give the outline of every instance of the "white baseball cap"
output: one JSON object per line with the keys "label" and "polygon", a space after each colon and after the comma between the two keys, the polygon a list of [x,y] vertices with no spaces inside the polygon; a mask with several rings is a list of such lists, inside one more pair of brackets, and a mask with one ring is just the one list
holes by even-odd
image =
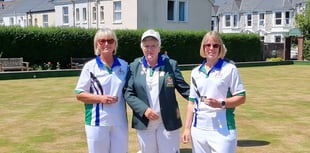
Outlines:
{"label": "white baseball cap", "polygon": [[150,30],[145,31],[142,36],[141,39],[142,42],[146,37],[152,37],[158,40],[159,44],[161,43],[160,34],[156,31],[152,29],[148,29]]}

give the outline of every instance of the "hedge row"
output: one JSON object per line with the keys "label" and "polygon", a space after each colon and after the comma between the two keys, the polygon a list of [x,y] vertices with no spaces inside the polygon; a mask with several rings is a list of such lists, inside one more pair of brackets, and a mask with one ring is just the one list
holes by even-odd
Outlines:
{"label": "hedge row", "polygon": [[[68,68],[70,63],[70,57],[93,57],[93,38],[97,29],[65,28],[56,27],[46,28],[30,27],[24,28],[12,26],[8,27],[0,26],[0,54],[2,51],[2,57],[22,57],[32,65],[41,65],[48,62],[56,63],[57,62],[61,63],[61,68]],[[167,51],[170,57],[177,60],[181,64],[200,63],[202,59],[199,55],[199,50],[201,41],[204,35],[208,31],[172,31],[157,29],[160,32],[162,40],[162,52]],[[252,61],[257,61],[262,59],[261,43],[259,37],[254,34],[239,34],[222,34],[223,40],[228,50],[227,57],[237,62]],[[117,55],[129,62],[133,61],[137,57],[142,56],[142,52],[140,46],[140,40],[142,33],[147,29],[141,29],[137,30],[115,30],[119,41],[119,45]]]}

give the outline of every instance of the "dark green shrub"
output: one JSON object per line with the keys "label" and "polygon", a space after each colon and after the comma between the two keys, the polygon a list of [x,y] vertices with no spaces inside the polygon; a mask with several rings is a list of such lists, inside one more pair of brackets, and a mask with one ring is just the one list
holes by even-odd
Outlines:
{"label": "dark green shrub", "polygon": [[[97,29],[67,28],[54,27],[48,28],[29,27],[24,28],[13,26],[8,27],[0,26],[0,50],[3,54],[2,57],[22,57],[32,65],[44,67],[44,63],[51,62],[55,70],[57,61],[62,68],[69,68],[70,61],[70,57],[94,57],[93,48],[93,38]],[[162,43],[161,52],[168,51],[168,56],[176,60],[181,64],[201,63],[202,59],[199,54],[200,45],[203,37],[207,31],[202,31],[181,30],[173,31],[169,30],[155,29],[160,32]],[[224,42],[228,50],[227,57],[237,62],[262,60],[261,43],[258,36],[254,34],[221,34]],[[141,29],[137,30],[115,30],[116,33],[119,40],[119,47],[117,53],[119,56],[129,62],[133,61],[135,58],[143,55],[140,46],[141,35],[147,29]]]}
{"label": "dark green shrub", "polygon": [[303,53],[304,51],[303,57],[304,55],[304,59],[309,60],[310,60],[310,40],[305,40],[304,44],[304,48]]}

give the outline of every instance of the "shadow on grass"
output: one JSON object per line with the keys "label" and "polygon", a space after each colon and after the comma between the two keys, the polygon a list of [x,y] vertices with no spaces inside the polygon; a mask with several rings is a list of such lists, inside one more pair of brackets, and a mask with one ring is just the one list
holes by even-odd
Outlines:
{"label": "shadow on grass", "polygon": [[[237,145],[239,147],[251,147],[260,146],[269,145],[270,143],[270,142],[262,140],[238,140]],[[180,148],[180,153],[192,153],[192,149],[190,148],[182,148],[181,150]]]}
{"label": "shadow on grass", "polygon": [[270,142],[262,140],[238,140],[237,145],[239,147],[249,147],[260,146],[269,145],[270,143]]}
{"label": "shadow on grass", "polygon": [[180,153],[192,153],[192,149],[190,148],[182,148],[181,150],[180,148]]}

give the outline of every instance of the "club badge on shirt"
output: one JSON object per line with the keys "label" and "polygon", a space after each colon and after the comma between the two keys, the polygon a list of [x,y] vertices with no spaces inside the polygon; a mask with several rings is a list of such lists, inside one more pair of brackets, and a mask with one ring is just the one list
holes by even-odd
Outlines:
{"label": "club badge on shirt", "polygon": [[120,67],[117,72],[118,74],[123,75],[126,73],[123,71],[121,67]]}
{"label": "club badge on shirt", "polygon": [[221,72],[220,71],[216,71],[211,75],[215,78],[221,78],[222,76]]}
{"label": "club badge on shirt", "polygon": [[173,80],[171,76],[168,76],[166,79],[166,87],[174,87],[174,85]]}

